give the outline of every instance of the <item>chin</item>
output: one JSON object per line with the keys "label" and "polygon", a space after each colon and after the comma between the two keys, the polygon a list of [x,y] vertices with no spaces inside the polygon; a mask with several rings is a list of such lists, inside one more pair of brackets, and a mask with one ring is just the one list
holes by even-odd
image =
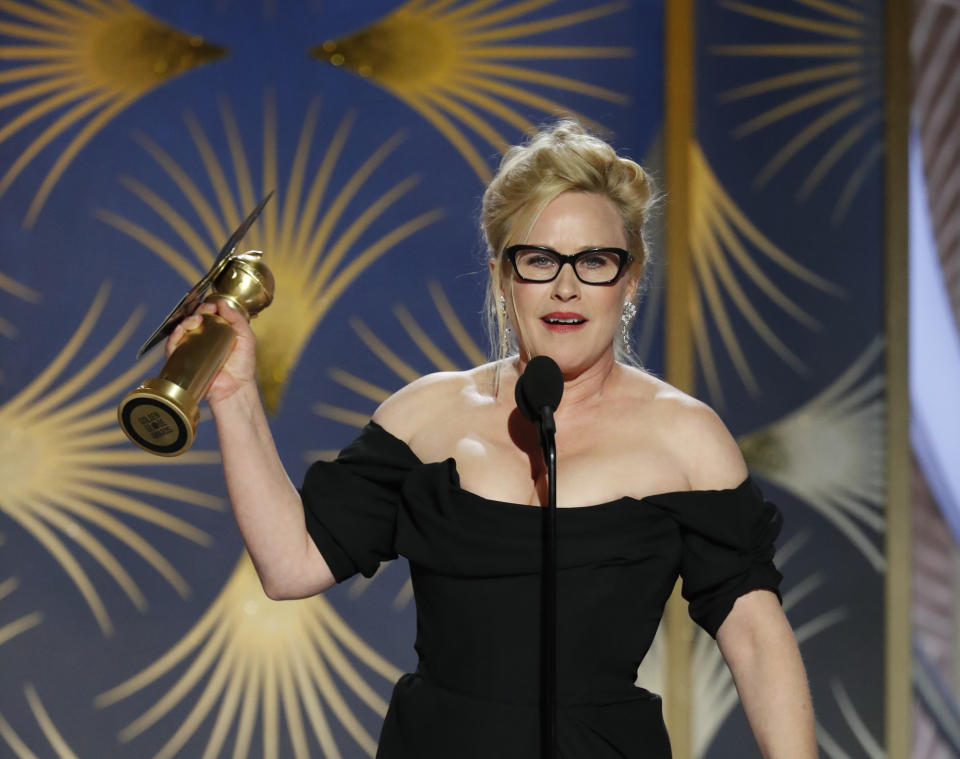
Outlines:
{"label": "chin", "polygon": [[582,350],[578,351],[572,348],[555,346],[550,348],[544,347],[532,351],[528,356],[543,355],[548,356],[556,362],[564,378],[572,378],[578,376],[604,360],[605,352],[590,356]]}

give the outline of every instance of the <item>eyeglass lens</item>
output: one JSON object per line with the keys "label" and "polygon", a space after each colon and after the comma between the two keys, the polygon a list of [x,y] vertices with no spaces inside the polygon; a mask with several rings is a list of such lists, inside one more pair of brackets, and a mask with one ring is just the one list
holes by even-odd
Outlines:
{"label": "eyeglass lens", "polygon": [[[576,258],[574,265],[577,276],[583,281],[589,283],[607,283],[616,278],[620,267],[620,258],[616,253],[609,251],[590,251]],[[545,281],[553,279],[557,274],[562,262],[557,255],[547,251],[532,249],[523,249],[516,252],[515,259],[518,274],[524,279],[536,281]]]}

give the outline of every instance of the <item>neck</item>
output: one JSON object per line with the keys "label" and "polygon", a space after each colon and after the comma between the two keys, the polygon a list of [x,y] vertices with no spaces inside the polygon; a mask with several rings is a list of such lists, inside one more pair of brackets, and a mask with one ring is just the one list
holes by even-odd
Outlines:
{"label": "neck", "polygon": [[[561,403],[556,413],[561,417],[565,416],[593,403],[603,395],[611,380],[616,366],[612,347],[596,361],[585,368],[563,373],[564,389]],[[513,385],[526,368],[529,358],[522,354],[516,360],[516,373],[509,388],[509,398],[513,398]]]}

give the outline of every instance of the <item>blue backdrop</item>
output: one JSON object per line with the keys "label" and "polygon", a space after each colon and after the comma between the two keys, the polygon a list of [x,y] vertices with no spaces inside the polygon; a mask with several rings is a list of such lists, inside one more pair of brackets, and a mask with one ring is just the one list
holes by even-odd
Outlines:
{"label": "blue backdrop", "polygon": [[[276,604],[263,597],[228,512],[211,423],[202,421],[195,451],[161,462],[126,443],[114,420],[117,401],[160,365],[156,354],[136,364],[135,351],[265,190],[277,194],[243,245],[263,249],[277,280],[276,303],[257,320],[261,384],[282,458],[296,482],[314,457],[330,455],[349,441],[383,397],[422,373],[477,364],[487,355],[480,315],[486,271],[477,227],[480,193],[504,148],[559,112],[575,112],[662,180],[663,3],[555,0],[413,0],[409,2],[127,2],[123,0],[25,0],[0,3],[0,236],[0,673],[0,756],[371,756],[392,682],[413,664],[413,613],[403,561],[313,600]],[[871,755],[882,734],[883,578],[882,156],[881,3],[698,3],[696,120],[690,172],[697,394],[721,412],[767,493],[788,515],[778,559],[786,576],[785,606],[800,638],[815,694],[822,748],[830,757]],[[702,636],[695,643],[693,710],[696,756],[748,755],[748,729],[714,645]],[[662,374],[665,255],[656,229],[652,284],[634,330],[647,368]],[[640,679],[655,690],[667,689],[658,645]]]}

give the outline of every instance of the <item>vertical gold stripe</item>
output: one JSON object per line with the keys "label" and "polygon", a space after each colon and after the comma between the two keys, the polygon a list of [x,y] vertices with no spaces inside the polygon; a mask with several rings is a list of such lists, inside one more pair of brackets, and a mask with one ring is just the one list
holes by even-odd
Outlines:
{"label": "vertical gold stripe", "polygon": [[[665,371],[667,381],[685,392],[692,392],[694,383],[692,334],[689,302],[695,295],[692,279],[690,252],[690,214],[689,159],[694,127],[694,0],[672,0],[664,4],[666,28],[665,79],[665,156],[667,201],[665,218],[666,236]],[[665,673],[665,713],[674,759],[690,759],[692,751],[691,708],[691,657],[692,625],[679,592],[676,588],[666,608],[667,654]]]}
{"label": "vertical gold stripe", "polygon": [[908,149],[910,70],[908,38],[912,24],[910,0],[891,0],[886,4],[885,99],[886,131],[885,210],[885,304],[887,404],[887,503],[886,536],[887,572],[886,576],[885,727],[886,755],[892,759],[910,757],[912,701],[911,606],[911,531],[908,366]]}

